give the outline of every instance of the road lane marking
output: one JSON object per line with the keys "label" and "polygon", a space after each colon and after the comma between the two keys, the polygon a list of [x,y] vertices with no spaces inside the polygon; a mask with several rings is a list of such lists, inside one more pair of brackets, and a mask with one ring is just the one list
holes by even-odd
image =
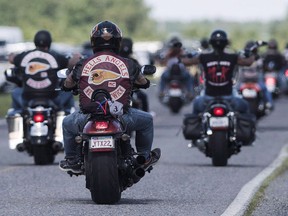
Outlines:
{"label": "road lane marking", "polygon": [[242,188],[236,197],[221,216],[243,216],[248,207],[255,194],[259,189],[266,178],[270,176],[276,169],[280,167],[288,156],[288,145],[284,145],[286,146],[283,146],[277,158],[267,167],[255,177],[242,187]]}

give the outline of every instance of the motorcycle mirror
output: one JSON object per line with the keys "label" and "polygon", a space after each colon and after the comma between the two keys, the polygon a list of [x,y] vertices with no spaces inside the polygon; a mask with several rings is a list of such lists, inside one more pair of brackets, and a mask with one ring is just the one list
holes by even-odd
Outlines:
{"label": "motorcycle mirror", "polygon": [[13,72],[13,68],[9,68],[5,70],[4,73],[6,77],[11,77],[15,74]]}
{"label": "motorcycle mirror", "polygon": [[64,69],[60,69],[62,70],[57,71],[57,76],[60,78],[64,78],[62,79],[67,78],[68,73],[68,69],[66,68]]}
{"label": "motorcycle mirror", "polygon": [[141,73],[145,75],[151,75],[155,73],[156,71],[156,67],[152,65],[145,65],[141,67]]}

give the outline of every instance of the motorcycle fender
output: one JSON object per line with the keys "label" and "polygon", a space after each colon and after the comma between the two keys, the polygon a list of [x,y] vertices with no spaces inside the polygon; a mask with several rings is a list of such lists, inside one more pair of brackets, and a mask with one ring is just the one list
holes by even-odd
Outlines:
{"label": "motorcycle fender", "polygon": [[93,134],[97,135],[112,134],[118,134],[123,132],[123,128],[121,123],[118,120],[114,119],[110,119],[109,122],[108,127],[104,129],[97,129],[95,126],[96,121],[90,120],[92,121],[88,121],[84,127],[83,132],[83,134],[88,134],[92,135]]}

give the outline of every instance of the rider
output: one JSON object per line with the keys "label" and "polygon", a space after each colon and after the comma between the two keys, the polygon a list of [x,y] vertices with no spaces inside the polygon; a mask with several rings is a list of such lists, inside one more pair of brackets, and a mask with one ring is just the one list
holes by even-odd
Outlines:
{"label": "rider", "polygon": [[178,73],[179,76],[182,81],[185,85],[187,92],[186,96],[189,100],[193,99],[193,79],[191,75],[184,64],[180,61],[181,56],[183,56],[185,52],[182,46],[182,42],[176,37],[173,37],[168,44],[168,50],[164,58],[164,61],[166,65],[166,69],[163,72],[160,78],[159,95],[160,99],[164,97],[165,95],[164,91],[166,86],[169,82],[172,76],[172,72]]}
{"label": "rider", "polygon": [[[13,115],[17,113],[21,113],[22,109],[26,106],[28,101],[36,97],[41,98],[50,99],[62,110],[69,112],[74,108],[74,102],[73,95],[69,92],[55,91],[59,84],[56,71],[67,67],[71,67],[79,60],[79,56],[75,55],[69,59],[63,55],[50,50],[52,39],[50,32],[46,30],[40,30],[35,34],[34,39],[35,49],[23,52],[17,55],[13,54],[9,56],[9,62],[15,65],[15,73],[19,81],[19,87],[16,87],[12,93],[12,108],[8,112],[8,116]],[[8,81],[9,77],[7,77]]]}
{"label": "rider", "polygon": [[[137,152],[142,154],[146,159],[144,169],[154,164],[159,160],[161,152],[159,147],[151,151],[154,130],[153,125],[153,119],[151,114],[138,109],[132,108],[130,106],[131,92],[133,85],[143,88],[148,88],[151,82],[143,76],[137,64],[132,60],[122,57],[118,54],[122,37],[121,30],[113,23],[109,21],[104,21],[95,25],[91,32],[90,40],[94,54],[90,57],[79,61],[65,80],[63,90],[68,91],[75,88],[79,88],[80,96],[80,111],[77,111],[64,118],[63,125],[64,146],[65,154],[65,160],[62,160],[59,165],[60,169],[64,171],[71,171],[75,173],[81,172],[81,161],[76,143],[74,138],[81,132],[89,116],[89,109],[90,101],[88,92],[83,89],[89,89],[93,91],[97,89],[105,89],[111,93],[114,92],[113,99],[123,104],[124,110],[124,114],[120,117],[126,126],[128,131],[136,131],[135,143]],[[94,72],[101,71],[101,75]],[[96,78],[92,80],[92,76]]]}
{"label": "rider", "polygon": [[263,55],[263,66],[264,72],[267,71],[269,71],[269,69],[272,65],[270,64],[273,64],[274,69],[279,72],[285,65],[285,58],[282,54],[278,49],[278,44],[276,40],[274,39],[272,39],[268,41],[268,46],[267,50]]}
{"label": "rider", "polygon": [[[239,82],[236,84],[240,84],[242,79],[244,78],[242,72],[247,71],[252,71],[257,73],[257,77],[258,81],[257,82],[261,89],[263,96],[264,96],[263,101],[265,105],[265,110],[268,112],[272,110],[273,110],[274,106],[273,98],[271,92],[269,92],[264,82],[263,71],[262,65],[263,63],[263,59],[260,58],[255,61],[249,66],[243,66],[239,68]],[[244,50],[248,50],[253,46],[255,45],[255,42],[253,41],[248,41],[245,46],[244,49]],[[257,48],[255,48],[255,52],[257,53]],[[238,85],[238,89],[240,86],[241,85]]]}
{"label": "rider", "polygon": [[[122,40],[120,46],[119,55],[125,58],[128,58],[132,60],[137,64],[138,64],[140,68],[140,66],[139,62],[134,58],[132,57],[133,49],[133,42],[131,38],[122,38]],[[139,89],[135,90],[137,91],[133,91],[141,101],[142,103],[142,110],[148,112],[149,112],[149,106],[147,94],[143,91]]]}
{"label": "rider", "polygon": [[241,113],[249,112],[249,107],[247,102],[243,99],[234,94],[233,89],[233,72],[236,65],[240,65],[247,66],[251,65],[255,59],[255,55],[251,55],[249,58],[244,58],[235,53],[236,54],[229,54],[224,51],[225,48],[228,44],[228,38],[226,32],[222,30],[214,30],[211,35],[209,41],[213,49],[212,53],[201,53],[191,58],[183,58],[182,61],[186,64],[192,65],[195,64],[200,64],[203,66],[205,83],[205,90],[204,95],[199,96],[194,100],[193,107],[193,113],[198,114],[205,110],[207,101],[212,99],[217,96],[223,96],[226,98],[231,100],[231,104],[233,108]]}

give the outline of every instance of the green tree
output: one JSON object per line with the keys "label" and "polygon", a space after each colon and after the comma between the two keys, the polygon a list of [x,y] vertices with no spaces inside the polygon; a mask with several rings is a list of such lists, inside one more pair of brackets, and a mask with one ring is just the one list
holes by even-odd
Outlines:
{"label": "green tree", "polygon": [[[157,36],[155,33],[155,23],[149,19],[148,14],[150,10],[143,2],[143,0],[116,0],[83,0],[79,1],[67,0],[51,0],[47,1],[41,0],[16,0],[10,1],[4,0],[0,0],[0,15],[1,13],[0,25],[18,26],[22,28],[24,33],[25,40],[31,40],[38,29],[48,29],[52,34],[55,41],[62,41],[79,44],[89,39],[91,29],[97,22],[104,20],[109,20],[115,22],[122,30],[124,35],[133,37],[151,39]],[[151,32],[148,36],[146,32]]]}

